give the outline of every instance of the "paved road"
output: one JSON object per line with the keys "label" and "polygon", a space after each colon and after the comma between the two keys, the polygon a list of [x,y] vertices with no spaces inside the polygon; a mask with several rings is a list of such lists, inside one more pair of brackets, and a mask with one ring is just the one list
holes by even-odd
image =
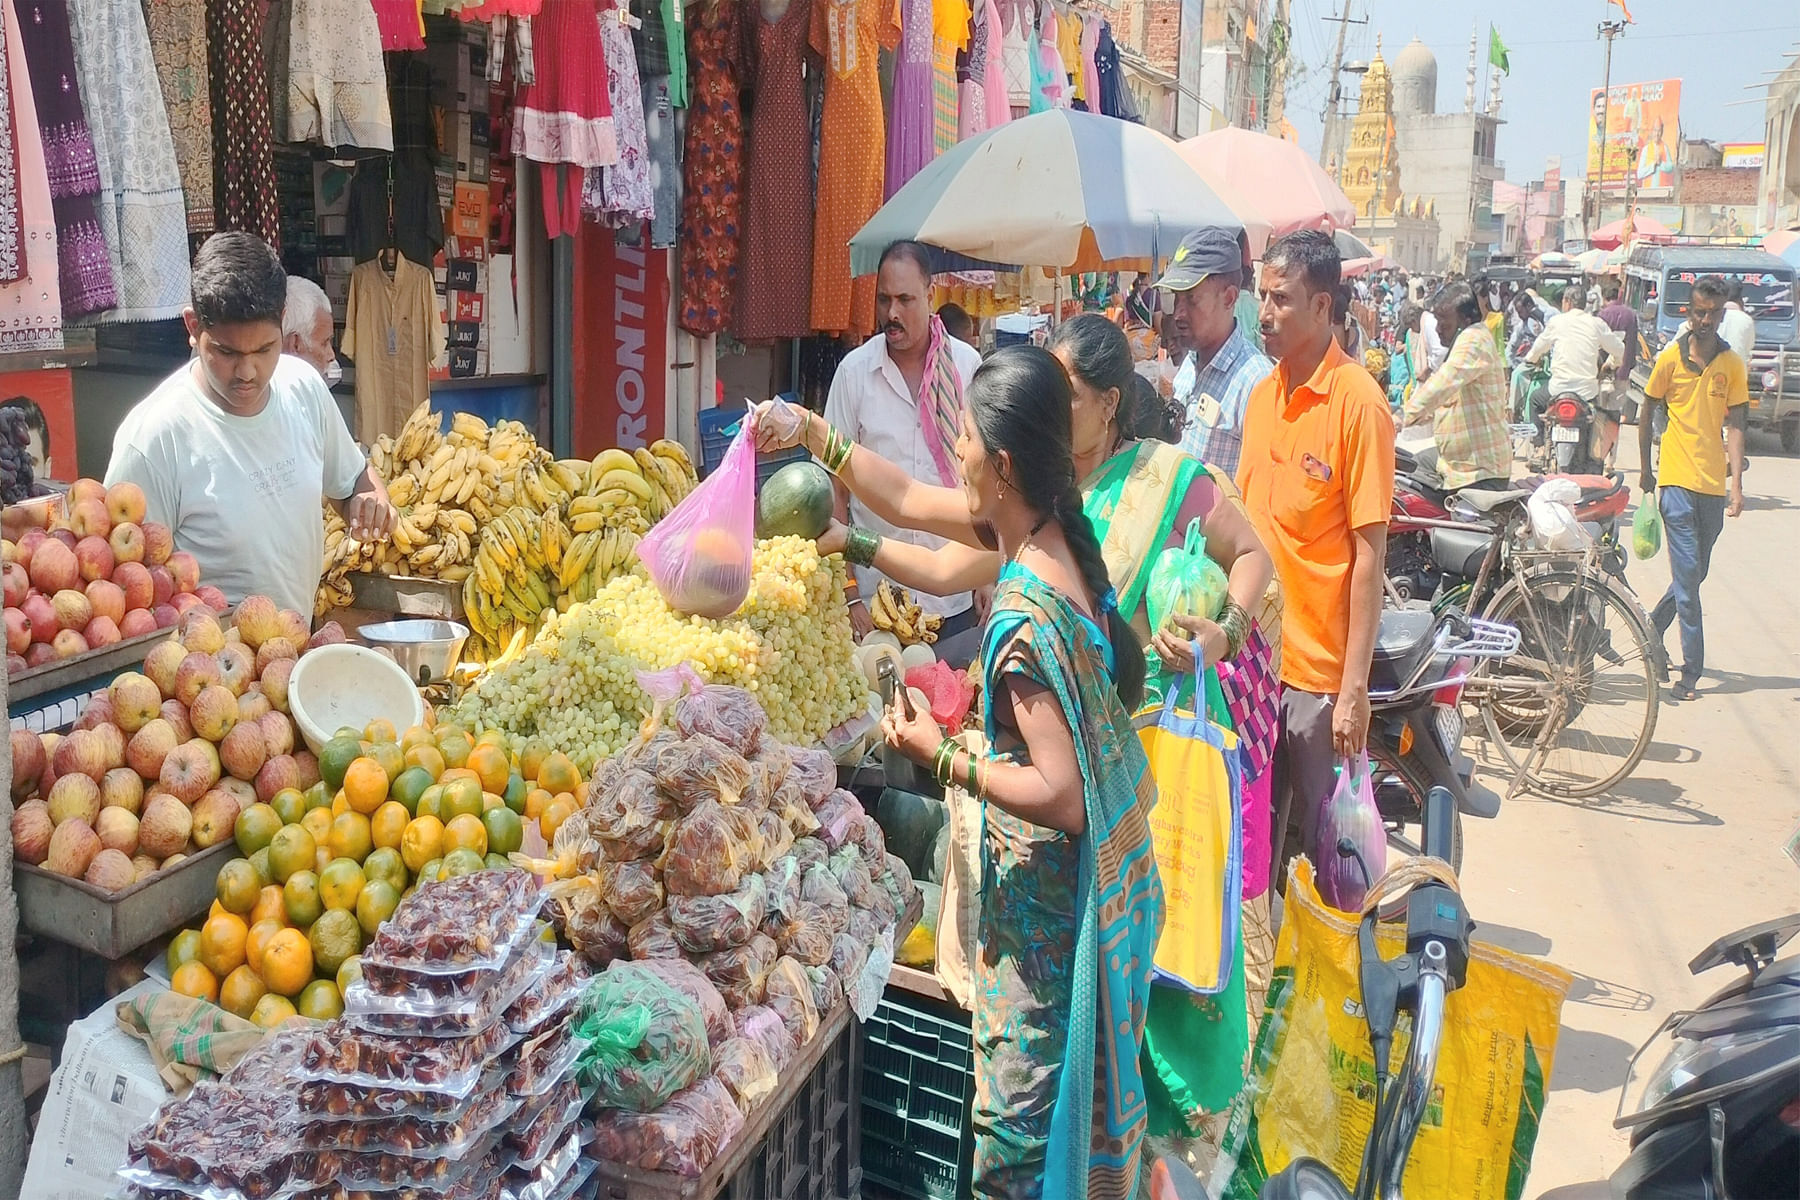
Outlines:
{"label": "paved road", "polygon": [[[1733,929],[1800,909],[1800,871],[1782,849],[1800,819],[1800,459],[1782,456],[1775,438],[1753,437],[1744,514],[1725,526],[1704,591],[1708,662],[1698,701],[1661,708],[1654,745],[1634,776],[1608,796],[1574,802],[1522,798],[1508,805],[1496,821],[1468,821],[1463,889],[1482,936],[1515,949],[1545,956],[1574,973],[1527,1195],[1545,1200],[1596,1200],[1609,1194],[1602,1182],[1625,1157],[1628,1143],[1610,1125],[1628,1058],[1671,1010],[1699,1002],[1729,979],[1725,969],[1695,979],[1684,965],[1707,943]],[[1632,585],[1652,605],[1667,585],[1666,561],[1660,558],[1630,566]],[[1667,642],[1679,661],[1674,630]]]}

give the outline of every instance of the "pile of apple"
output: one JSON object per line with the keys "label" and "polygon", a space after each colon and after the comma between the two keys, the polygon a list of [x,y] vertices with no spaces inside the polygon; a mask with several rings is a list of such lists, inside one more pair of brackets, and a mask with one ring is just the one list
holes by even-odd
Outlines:
{"label": "pile of apple", "polygon": [[182,614],[200,604],[220,613],[228,606],[219,588],[201,585],[198,563],[190,553],[175,550],[169,527],[146,520],[145,494],[135,483],[123,482],[109,488],[90,478],[74,482],[67,497],[67,516],[48,528],[28,528],[15,541],[0,542],[0,573],[3,577],[8,675],[175,625]]}
{"label": "pile of apple", "polygon": [[12,731],[14,817],[11,826],[15,852],[23,861],[115,892],[200,850],[233,838],[238,812],[287,788],[305,789],[320,777],[315,755],[297,746],[297,730],[289,714],[288,681],[299,656],[314,646],[345,640],[335,622],[310,637],[307,619],[262,595],[245,598],[227,624],[204,606],[180,615],[170,639],[153,644],[140,672],[127,672],[93,695],[73,730],[64,735]]}

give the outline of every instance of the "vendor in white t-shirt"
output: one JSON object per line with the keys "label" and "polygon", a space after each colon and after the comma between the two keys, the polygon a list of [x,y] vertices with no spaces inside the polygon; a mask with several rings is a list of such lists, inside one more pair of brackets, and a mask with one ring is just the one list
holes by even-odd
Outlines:
{"label": "vendor in white t-shirt", "polygon": [[233,231],[212,236],[196,255],[192,271],[192,304],[183,314],[196,356],[131,410],[116,434],[105,482],[134,481],[146,492],[149,518],[170,526],[177,546],[197,558],[204,581],[220,588],[232,604],[259,593],[310,617],[323,561],[322,498],[331,498],[356,538],[375,541],[391,535],[396,518],[383,484],[353,440],[317,368],[283,352],[283,313],[287,298],[287,279],[274,250],[253,235]]}

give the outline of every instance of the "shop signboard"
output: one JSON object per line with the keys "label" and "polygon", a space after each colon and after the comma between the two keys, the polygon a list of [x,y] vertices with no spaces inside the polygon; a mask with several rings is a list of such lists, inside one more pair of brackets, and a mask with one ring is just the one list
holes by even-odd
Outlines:
{"label": "shop signboard", "polygon": [[1740,168],[1747,169],[1760,168],[1764,165],[1766,156],[1766,144],[1761,142],[1735,142],[1721,145],[1722,166],[1729,168]]}
{"label": "shop signboard", "polygon": [[[1674,191],[1677,155],[1682,142],[1679,114],[1681,79],[1666,79],[1591,90],[1587,175],[1590,181],[1602,181],[1606,195],[1624,195],[1629,180],[1634,179],[1637,196],[1668,196]],[[1601,158],[1601,146],[1605,147],[1604,165]]]}
{"label": "shop signboard", "polygon": [[668,315],[671,298],[667,251],[617,243],[612,230],[585,222],[576,238],[575,256],[573,365],[575,402],[573,437],[575,453],[587,458],[610,446],[636,450],[666,435],[668,397]]}
{"label": "shop signboard", "polygon": [[34,470],[43,478],[71,481],[78,477],[76,427],[73,400],[72,374],[66,367],[0,373],[0,405],[26,409],[33,432],[31,449],[34,459]]}

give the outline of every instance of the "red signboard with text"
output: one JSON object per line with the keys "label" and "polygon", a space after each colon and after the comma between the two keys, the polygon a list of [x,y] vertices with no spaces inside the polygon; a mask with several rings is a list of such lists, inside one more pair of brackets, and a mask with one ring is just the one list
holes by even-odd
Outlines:
{"label": "red signboard with text", "polygon": [[576,237],[573,292],[573,448],[575,455],[588,458],[609,447],[636,449],[665,436],[667,410],[668,310],[671,299],[668,272],[668,251],[616,244],[612,230],[584,221]]}

